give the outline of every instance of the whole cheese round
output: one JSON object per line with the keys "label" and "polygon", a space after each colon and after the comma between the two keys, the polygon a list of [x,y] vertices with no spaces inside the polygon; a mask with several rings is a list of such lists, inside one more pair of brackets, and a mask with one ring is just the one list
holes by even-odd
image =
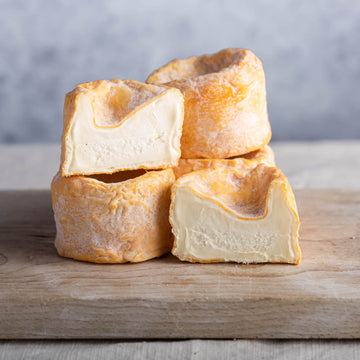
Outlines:
{"label": "whole cheese round", "polygon": [[255,150],[267,144],[271,137],[271,130],[268,118],[266,100],[265,77],[261,61],[249,50],[239,49],[225,49],[215,54],[172,61],[154,72],[147,78],[147,83],[156,84],[162,84],[180,89],[185,99],[185,108],[183,130],[181,141],[181,158],[207,158],[211,159],[238,156]]}
{"label": "whole cheese round", "polygon": [[171,187],[175,180],[172,168],[166,170],[145,172],[145,170],[126,171],[108,175],[78,176],[62,177],[59,172],[54,178],[51,185],[53,206],[57,231],[55,245],[59,255],[85,261],[101,263],[141,262],[170,252],[172,241],[169,220],[169,211]]}

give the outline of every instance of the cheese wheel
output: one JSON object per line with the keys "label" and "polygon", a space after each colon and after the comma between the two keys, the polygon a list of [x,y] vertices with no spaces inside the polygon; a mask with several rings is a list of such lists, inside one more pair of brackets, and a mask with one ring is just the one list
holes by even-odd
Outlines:
{"label": "cheese wheel", "polygon": [[185,159],[181,158],[177,166],[173,168],[176,179],[190,172],[201,170],[207,168],[215,168],[221,166],[232,168],[243,169],[250,169],[255,167],[260,164],[264,164],[270,166],[275,166],[274,154],[270,146],[266,145],[260,149],[244,155],[243,156],[230,159]]}
{"label": "cheese wheel", "polygon": [[112,173],[123,170],[168,168],[177,164],[180,157],[180,141],[183,119],[183,96],[179,90],[172,88],[145,84],[132,80],[102,80],[77,85],[74,90],[66,95],[64,109],[64,126],[62,138],[61,161],[60,170],[62,175]]}
{"label": "cheese wheel", "polygon": [[167,170],[146,172],[141,170],[122,172],[110,175],[79,176],[63,177],[58,173],[54,178],[51,185],[53,206],[57,231],[55,245],[59,255],[85,261],[101,263],[112,263],[139,262],[163,255],[171,250],[172,242],[169,220],[169,211],[171,187],[175,180],[172,168]]}
{"label": "cheese wheel", "polygon": [[220,167],[215,169],[205,169],[187,174],[178,179],[173,187],[170,211],[170,221],[175,238],[172,253],[182,261],[199,262],[225,262],[230,261],[242,263],[262,263],[269,262],[299,264],[300,258],[300,251],[298,240],[299,219],[294,196],[287,180],[280,169],[260,164],[256,168],[243,170]]}
{"label": "cheese wheel", "polygon": [[239,156],[255,150],[267,144],[271,137],[271,130],[268,118],[266,100],[265,77],[261,61],[249,50],[239,49],[226,49],[212,55],[206,55],[180,60],[174,60],[152,73],[147,79],[147,83],[156,84],[163,84],[180,89],[185,97],[185,114],[181,144],[182,158],[207,158],[212,159]]}

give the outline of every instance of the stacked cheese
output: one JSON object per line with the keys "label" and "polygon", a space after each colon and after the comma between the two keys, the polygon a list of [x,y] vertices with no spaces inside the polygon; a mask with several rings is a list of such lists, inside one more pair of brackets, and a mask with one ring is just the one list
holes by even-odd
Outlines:
{"label": "stacked cheese", "polygon": [[171,188],[175,180],[172,166],[176,165],[180,156],[180,140],[183,121],[183,96],[179,90],[161,86],[143,84],[132,80],[94,81],[76,86],[74,90],[66,95],[64,110],[64,129],[63,133],[60,171],[53,180],[52,185],[53,205],[57,229],[55,245],[60,255],[86,261],[112,263],[143,261],[170,252],[172,245],[172,240],[169,222],[169,212]]}
{"label": "stacked cheese", "polygon": [[55,245],[60,255],[93,262],[137,262],[159,256],[170,251],[181,260],[203,262],[219,261],[254,262],[279,262],[298,263],[300,259],[298,240],[299,221],[294,197],[286,178],[275,166],[273,154],[268,144],[271,134],[267,114],[264,72],[260,61],[251,51],[239,49],[227,49],[216,54],[173,61],[151,74],[145,84],[130,80],[97,81],[79,85],[66,96],[64,111],[64,127],[60,170],[52,182],[53,205],[57,229]]}

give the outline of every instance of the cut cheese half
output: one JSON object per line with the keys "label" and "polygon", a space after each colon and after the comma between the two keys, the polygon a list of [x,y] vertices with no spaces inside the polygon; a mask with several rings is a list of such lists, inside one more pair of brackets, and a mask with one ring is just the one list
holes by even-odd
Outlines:
{"label": "cut cheese half", "polygon": [[299,220],[294,196],[286,178],[278,168],[260,165],[251,170],[243,170],[222,168],[201,170],[187,174],[177,180],[172,191],[172,202],[170,210],[170,220],[175,238],[172,253],[181,260],[193,262],[225,262],[230,261],[244,263],[258,263],[273,262],[299,264],[300,258],[300,249],[298,243]]}
{"label": "cut cheese half", "polygon": [[178,178],[190,172],[196,171],[208,168],[216,168],[221,166],[229,168],[235,168],[241,170],[250,169],[255,167],[260,164],[264,164],[270,166],[275,166],[274,154],[270,146],[266,145],[260,149],[238,157],[229,159],[186,159],[180,158],[179,162],[177,166],[173,168],[176,178]]}
{"label": "cut cheese half", "polygon": [[143,84],[133,80],[103,80],[77,85],[74,90],[66,95],[64,109],[64,128],[62,138],[61,164],[60,169],[62,175],[112,173],[123,170],[168,168],[177,164],[180,157],[180,141],[183,119],[183,97],[180,91],[172,88]]}
{"label": "cut cheese half", "polygon": [[145,81],[152,84],[163,84],[180,89],[185,97],[185,115],[181,142],[182,158],[205,158],[212,159],[239,156],[255,150],[267,144],[271,137],[271,129],[268,119],[266,99],[265,78],[261,61],[250,50],[240,49],[225,49],[215,54],[192,57],[186,59],[174,60],[155,71]]}
{"label": "cut cheese half", "polygon": [[167,170],[147,172],[143,170],[128,171],[109,175],[77,176],[63,177],[58,173],[54,178],[51,185],[53,206],[57,231],[55,245],[59,255],[85,261],[103,263],[139,262],[163,255],[171,251],[172,239],[168,215],[169,211],[171,187],[175,180],[172,168]]}

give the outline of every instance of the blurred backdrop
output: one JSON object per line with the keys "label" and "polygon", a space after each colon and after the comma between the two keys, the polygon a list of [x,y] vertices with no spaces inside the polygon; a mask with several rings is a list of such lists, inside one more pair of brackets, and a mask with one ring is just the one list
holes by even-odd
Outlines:
{"label": "blurred backdrop", "polygon": [[285,0],[270,1],[266,0],[238,1],[188,0],[177,1],[161,0],[102,1],[70,0],[0,0],[0,142],[59,142],[62,129],[62,112],[64,95],[78,83],[99,79],[128,78],[144,81],[151,71],[173,59],[216,52],[226,47],[240,47],[252,49],[263,62],[266,74],[269,114],[274,140],[300,140],[360,138],[360,0],[315,0],[311,1]]}

